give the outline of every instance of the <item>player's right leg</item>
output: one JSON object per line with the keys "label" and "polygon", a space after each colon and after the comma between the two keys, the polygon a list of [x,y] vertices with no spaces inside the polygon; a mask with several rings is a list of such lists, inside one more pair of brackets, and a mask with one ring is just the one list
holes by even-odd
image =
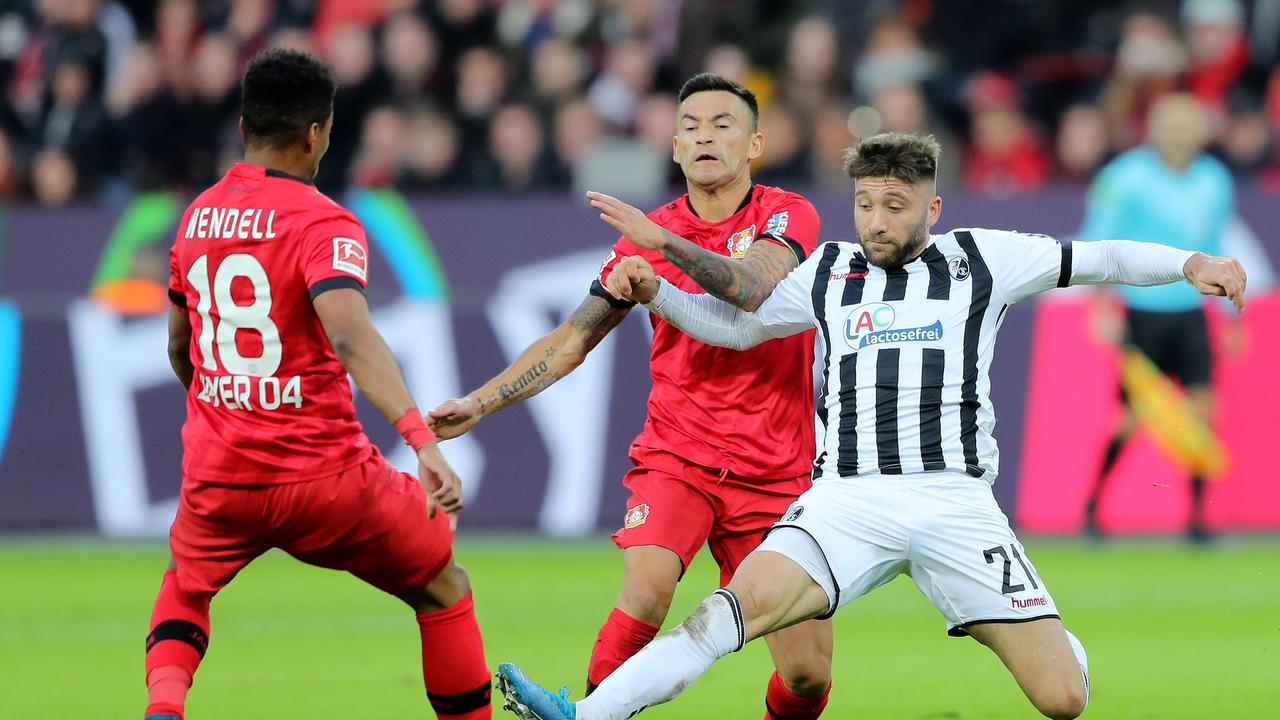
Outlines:
{"label": "player's right leg", "polygon": [[589,661],[586,691],[589,695],[596,686],[625,661],[654,639],[666,617],[678,582],[684,571],[685,565],[680,556],[667,548],[655,545],[623,547],[623,584],[614,606],[596,638]]}
{"label": "player's right leg", "polygon": [[170,720],[183,717],[186,697],[209,642],[209,608],[212,597],[247,564],[268,548],[260,539],[259,511],[262,494],[254,489],[204,484],[187,479],[183,484],[177,513],[170,532],[171,562],[163,578],[153,609],[146,645],[146,679],[149,697],[145,716],[154,720]]}
{"label": "player's right leg", "polygon": [[1050,718],[1073,718],[1082,713],[1088,698],[1087,660],[1082,647],[1063,627],[1055,601],[994,498],[989,484],[982,479],[951,471],[901,476],[905,494],[897,501],[902,509],[915,509],[909,556],[911,578],[947,620],[948,634],[955,637],[971,636],[992,649],[1004,662],[1036,709]]}
{"label": "player's right leg", "polygon": [[1059,618],[1046,618],[1023,623],[1005,623],[995,622],[971,624],[966,629],[969,635],[994,651],[1010,671],[1027,697],[1042,715],[1057,720],[1069,720],[1083,714],[1089,698],[1089,686],[1087,660],[1083,647],[1065,628]]}
{"label": "player's right leg", "polygon": [[708,538],[714,519],[713,508],[708,499],[681,476],[685,462],[667,453],[636,447],[631,453],[636,466],[624,479],[624,484],[631,492],[622,526],[612,537],[623,553],[623,584],[615,603],[593,646],[588,668],[587,689],[588,694],[626,660],[654,639],[665,619],[678,582],[689,564]]}
{"label": "player's right leg", "polygon": [[486,720],[491,717],[491,677],[485,658],[468,576],[452,559],[453,532],[448,515],[442,512],[429,519],[425,492],[419,480],[394,468],[378,454],[363,464],[331,478],[299,485],[299,493],[290,498],[290,525],[303,529],[282,543],[282,548],[302,561],[324,567],[345,570],[368,583],[407,602],[415,611],[421,640],[423,680],[428,700],[438,717],[453,720]]}
{"label": "player's right leg", "polygon": [[830,609],[831,597],[799,564],[782,554],[760,549],[746,558],[729,586],[713,593],[682,623],[653,641],[604,680],[590,697],[573,704],[530,681],[517,667],[506,663],[499,667],[499,682],[507,698],[508,708],[526,720],[624,720],[646,708],[672,700],[702,675],[718,658],[740,649],[748,641],[821,614]]}

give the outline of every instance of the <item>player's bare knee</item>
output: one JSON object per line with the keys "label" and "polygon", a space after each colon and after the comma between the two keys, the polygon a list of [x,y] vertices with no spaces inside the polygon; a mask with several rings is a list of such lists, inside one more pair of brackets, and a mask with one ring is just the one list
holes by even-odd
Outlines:
{"label": "player's bare knee", "polygon": [[666,619],[674,594],[675,586],[663,579],[651,577],[647,574],[637,573],[624,578],[623,587],[618,599],[618,607],[631,617],[642,622],[659,626]]}
{"label": "player's bare knee", "polygon": [[1087,695],[1081,678],[1066,678],[1062,683],[1049,690],[1042,692],[1031,698],[1035,706],[1044,716],[1058,720],[1071,720],[1078,717],[1084,712],[1087,702]]}
{"label": "player's bare knee", "polygon": [[830,660],[818,656],[810,658],[806,657],[802,661],[790,663],[785,667],[780,667],[778,671],[783,684],[789,692],[799,696],[815,698],[824,695],[831,684]]}
{"label": "player's bare knee", "polygon": [[465,597],[470,591],[469,577],[463,567],[452,561],[422,590],[399,596],[417,612],[432,612],[450,607]]}
{"label": "player's bare knee", "polygon": [[776,592],[766,585],[755,582],[731,582],[728,588],[734,592],[739,599],[744,622],[748,628],[748,634],[752,637],[762,634],[776,625],[783,612]]}

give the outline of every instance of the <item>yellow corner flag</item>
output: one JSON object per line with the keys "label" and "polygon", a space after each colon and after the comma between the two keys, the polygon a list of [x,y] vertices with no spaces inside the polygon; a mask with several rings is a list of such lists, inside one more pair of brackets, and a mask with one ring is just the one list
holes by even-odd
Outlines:
{"label": "yellow corner flag", "polygon": [[1216,480],[1225,472],[1229,459],[1227,449],[1197,412],[1188,397],[1141,352],[1131,347],[1123,349],[1120,368],[1121,380],[1137,419],[1151,434],[1157,445],[1181,466],[1205,479]]}

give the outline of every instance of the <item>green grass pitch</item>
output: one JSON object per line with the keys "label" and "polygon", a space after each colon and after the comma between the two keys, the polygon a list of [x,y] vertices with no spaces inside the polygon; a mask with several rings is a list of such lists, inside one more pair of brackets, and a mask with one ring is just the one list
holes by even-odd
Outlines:
{"label": "green grass pitch", "polygon": [[[1170,543],[1120,543],[1095,547],[1057,542],[1031,542],[1029,549],[1065,617],[1090,652],[1095,695],[1086,717],[1123,719],[1280,718],[1280,540],[1252,538],[1201,551]],[[432,718],[421,684],[416,626],[408,609],[345,575],[308,567],[276,552],[251,565],[214,603],[212,641],[187,707],[191,720]],[[0,539],[0,718],[139,719],[144,705],[142,649],[151,603],[166,557],[164,546],[84,540]],[[971,640],[946,638],[942,620],[905,577],[844,608],[836,619],[835,685],[826,718],[991,719],[1037,716],[994,656]],[[471,573],[490,663],[514,660],[545,684],[568,682],[579,697],[590,646],[618,588],[621,557],[605,538],[563,544],[522,536],[464,537],[456,555]],[[759,718],[770,664],[762,642],[721,661],[679,700],[647,711],[645,718]],[[684,617],[714,586],[713,562],[704,553],[689,571],[672,608],[671,622]]]}

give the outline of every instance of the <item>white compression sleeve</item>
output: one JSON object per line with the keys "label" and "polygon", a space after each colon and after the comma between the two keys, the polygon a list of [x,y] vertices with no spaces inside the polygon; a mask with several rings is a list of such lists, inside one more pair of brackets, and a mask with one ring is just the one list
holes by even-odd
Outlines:
{"label": "white compression sleeve", "polygon": [[745,628],[737,596],[727,589],[721,589],[709,596],[684,622],[656,639],[627,661],[604,680],[591,695],[576,704],[577,720],[625,720],[645,708],[672,700],[702,675],[717,659],[742,648],[745,637]]}
{"label": "white compression sleeve", "polygon": [[1075,635],[1067,631],[1068,640],[1079,663],[1083,678],[1085,698],[1085,705],[1087,706],[1091,691],[1087,656],[1082,644]]}
{"label": "white compression sleeve", "polygon": [[1161,285],[1185,279],[1183,268],[1187,260],[1196,253],[1159,244],[1124,240],[1072,242],[1071,247],[1075,257],[1074,268],[1071,279],[1071,284],[1121,284],[1137,286]]}
{"label": "white compression sleeve", "polygon": [[711,295],[686,293],[658,277],[658,294],[646,306],[650,311],[666,320],[688,335],[707,344],[738,350],[744,350],[773,337],[784,336],[770,334],[769,329],[756,314],[746,312]]}

